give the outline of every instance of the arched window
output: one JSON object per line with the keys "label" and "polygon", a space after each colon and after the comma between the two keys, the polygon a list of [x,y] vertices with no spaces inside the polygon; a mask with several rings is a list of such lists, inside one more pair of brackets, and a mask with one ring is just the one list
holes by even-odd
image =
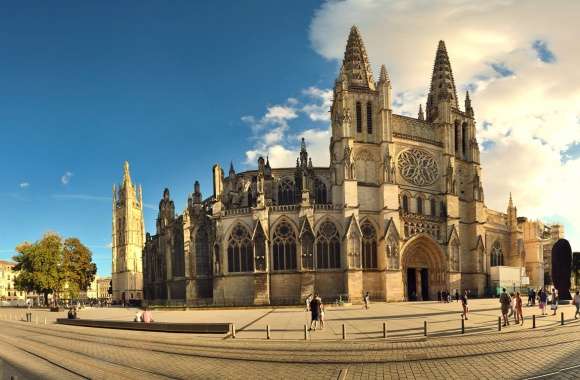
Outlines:
{"label": "arched window", "polygon": [[316,178],[314,187],[315,193],[315,203],[318,204],[327,204],[327,188],[325,183],[318,178]]}
{"label": "arched window", "polygon": [[440,215],[441,217],[445,217],[447,216],[446,213],[445,203],[442,200],[440,203]]}
{"label": "arched window", "polygon": [[289,179],[284,179],[279,182],[278,188],[278,205],[287,205],[294,204],[296,199],[295,196],[294,183]]}
{"label": "arched window", "polygon": [[340,260],[340,240],[336,226],[332,222],[326,221],[319,228],[316,238],[316,264],[318,269],[336,268],[340,268],[341,265]]}
{"label": "arched window", "polygon": [[459,152],[459,145],[460,141],[459,138],[460,128],[459,121],[456,120],[454,126],[454,133],[455,151],[457,155]]}
{"label": "arched window", "polygon": [[360,102],[356,102],[356,125],[357,131],[358,133],[362,133],[362,109],[361,104]]}
{"label": "arched window", "polygon": [[453,271],[459,271],[460,269],[460,252],[459,245],[457,241],[452,242],[450,247],[449,264],[449,269]]}
{"label": "arched window", "polygon": [[462,152],[464,157],[467,158],[467,147],[468,131],[467,124],[465,121],[462,125]]}
{"label": "arched window", "polygon": [[174,277],[181,277],[185,275],[185,269],[183,239],[183,230],[180,228],[173,228],[174,234],[171,240],[171,246],[172,250],[171,254],[172,258],[172,272]]}
{"label": "arched window", "polygon": [[305,269],[313,269],[314,261],[313,262],[314,252],[314,237],[310,231],[308,231],[303,233],[301,240],[302,258],[302,267]]}
{"label": "arched window", "polygon": [[272,243],[272,253],[274,270],[296,270],[296,240],[294,231],[289,223],[285,221],[281,221],[276,227]]}
{"label": "arched window", "polygon": [[409,208],[408,201],[408,197],[407,195],[403,195],[402,200],[402,207],[404,212],[408,212]]}
{"label": "arched window", "polygon": [[491,261],[490,266],[494,267],[495,266],[503,266],[504,264],[503,255],[503,251],[500,242],[496,240],[493,244],[491,252],[491,256],[490,259]]}
{"label": "arched window", "polygon": [[362,247],[363,269],[377,269],[377,246],[376,233],[375,229],[371,223],[366,220],[361,227],[362,237]]}
{"label": "arched window", "polygon": [[436,215],[436,202],[434,198],[431,198],[430,201],[430,212],[431,216],[435,217]]}
{"label": "arched window", "polygon": [[209,241],[207,232],[203,225],[199,227],[195,237],[195,275],[206,275],[210,274],[210,256]]}
{"label": "arched window", "polygon": [[367,102],[366,108],[367,114],[367,132],[368,134],[372,134],[373,130],[373,126],[372,123],[373,119],[372,110],[372,104],[371,102]]}
{"label": "arched window", "polygon": [[253,251],[252,242],[249,234],[246,228],[238,224],[234,228],[229,238],[228,245],[228,272],[248,272],[253,271]]}
{"label": "arched window", "polygon": [[419,195],[417,198],[417,213],[419,214],[423,214],[423,200]]}

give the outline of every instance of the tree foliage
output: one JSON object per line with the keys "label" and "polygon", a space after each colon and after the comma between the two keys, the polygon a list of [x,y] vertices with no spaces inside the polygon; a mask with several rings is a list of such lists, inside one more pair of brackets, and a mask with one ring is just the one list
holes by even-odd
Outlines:
{"label": "tree foliage", "polygon": [[16,248],[17,254],[14,258],[16,265],[14,269],[18,274],[15,280],[15,286],[21,290],[43,294],[46,302],[49,294],[67,292],[70,297],[76,297],[80,291],[85,291],[94,279],[96,272],[96,266],[92,261],[92,252],[76,238],[69,238],[65,240],[55,233],[46,233],[42,238],[34,243],[23,242]]}

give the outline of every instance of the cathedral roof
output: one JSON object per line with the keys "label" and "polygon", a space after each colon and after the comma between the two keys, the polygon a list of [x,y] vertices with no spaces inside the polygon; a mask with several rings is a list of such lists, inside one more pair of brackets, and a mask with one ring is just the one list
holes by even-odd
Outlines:
{"label": "cathedral roof", "polygon": [[357,26],[353,26],[350,31],[345,52],[341,70],[341,79],[345,78],[350,88],[351,87],[357,87],[367,89],[374,90],[375,86],[369,62],[364,44]]}

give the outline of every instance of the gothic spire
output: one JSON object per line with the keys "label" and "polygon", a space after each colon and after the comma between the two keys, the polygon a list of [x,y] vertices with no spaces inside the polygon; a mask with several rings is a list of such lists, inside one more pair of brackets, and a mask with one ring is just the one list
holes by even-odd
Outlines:
{"label": "gothic spire", "polygon": [[341,70],[342,75],[346,76],[349,86],[370,89],[374,90],[375,88],[373,77],[366,51],[359,31],[356,26],[352,26],[348,39]]}
{"label": "gothic spire", "polygon": [[124,170],[123,185],[128,185],[126,184],[132,185],[131,181],[129,165],[128,161],[125,161],[124,164]]}
{"label": "gothic spire", "polygon": [[231,174],[235,175],[235,172],[233,162],[232,160],[230,163],[229,175],[233,175]]}
{"label": "gothic spire", "polygon": [[451,107],[458,108],[456,90],[450,62],[444,41],[440,40],[438,46],[434,64],[430,89],[428,96],[427,111],[427,118],[430,122],[435,118],[437,113],[438,103],[444,101],[450,103]]}
{"label": "gothic spire", "polygon": [[300,160],[300,166],[303,168],[307,167],[308,159],[308,154],[306,150],[306,145],[305,140],[303,137],[301,140]]}
{"label": "gothic spire", "polygon": [[468,89],[466,92],[465,103],[465,111],[468,115],[473,116],[474,112],[473,111],[469,94],[469,93]]}
{"label": "gothic spire", "polygon": [[386,83],[390,82],[390,80],[385,64],[381,65],[379,79],[379,83]]}
{"label": "gothic spire", "polygon": [[418,119],[421,120],[425,120],[424,114],[421,103],[419,108],[418,115]]}

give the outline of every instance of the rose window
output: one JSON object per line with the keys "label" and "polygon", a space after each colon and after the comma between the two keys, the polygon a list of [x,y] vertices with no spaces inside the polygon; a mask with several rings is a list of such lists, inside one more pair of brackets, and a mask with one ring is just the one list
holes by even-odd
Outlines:
{"label": "rose window", "polygon": [[426,151],[415,149],[410,149],[402,152],[398,158],[398,164],[400,173],[404,179],[418,186],[432,185],[438,177],[438,167],[434,157]]}

